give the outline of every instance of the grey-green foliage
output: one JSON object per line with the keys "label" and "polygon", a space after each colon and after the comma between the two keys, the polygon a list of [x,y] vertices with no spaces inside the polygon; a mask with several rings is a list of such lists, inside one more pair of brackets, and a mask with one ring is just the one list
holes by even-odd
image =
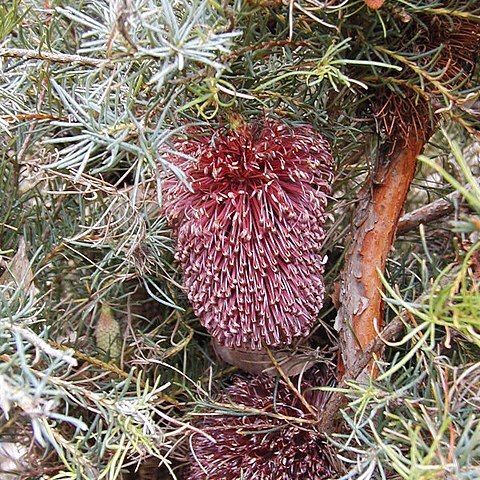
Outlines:
{"label": "grey-green foliage", "polygon": [[[76,181],[83,172],[98,173],[128,166],[137,178],[147,171],[157,172],[163,160],[158,155],[159,147],[174,133],[172,104],[185,86],[166,84],[168,80],[203,70],[205,76],[220,76],[225,68],[218,57],[227,51],[237,33],[226,32],[221,20],[207,2],[159,2],[139,0],[121,1],[55,2],[48,12],[32,3],[29,17],[31,23],[21,26],[16,38],[9,37],[4,43],[7,48],[25,47],[25,36],[30,49],[55,53],[59,52],[60,63],[39,61],[26,63],[22,61],[14,62],[3,75],[3,110],[13,116],[30,112],[36,108],[52,117],[45,129],[39,126],[37,132],[49,152],[55,146],[55,154],[51,162],[45,162],[48,166],[74,171]],[[60,59],[71,51],[81,55],[78,61]],[[31,95],[30,87],[35,85],[37,95]],[[17,20],[21,22],[20,11]]]}
{"label": "grey-green foliage", "polygon": [[[159,462],[169,463],[164,455],[171,442],[164,436],[169,431],[156,420],[158,410],[163,400],[161,392],[169,386],[157,382],[151,386],[143,384],[141,376],[134,377],[133,372],[124,380],[115,383],[105,389],[98,386],[93,378],[87,383],[82,377],[72,378],[75,369],[79,362],[74,358],[72,349],[65,350],[52,347],[42,310],[42,304],[33,297],[35,293],[12,280],[0,286],[0,353],[2,360],[0,364],[0,406],[3,416],[3,423],[16,418],[17,428],[14,440],[21,443],[30,436],[30,427],[35,441],[39,447],[55,451],[64,465],[64,471],[49,478],[91,479],[104,477],[117,478],[125,461],[148,455],[157,457]],[[28,453],[36,463],[34,451]],[[27,457],[19,464],[28,465]]]}
{"label": "grey-green foliage", "polygon": [[[17,183],[19,191],[32,196],[37,209],[29,208],[32,218],[24,228],[36,229],[39,218],[44,222],[43,247],[60,249],[65,259],[85,255],[78,250],[87,249],[89,288],[106,295],[119,282],[138,277],[158,300],[172,306],[174,302],[165,288],[159,286],[157,279],[168,276],[165,267],[171,247],[156,205],[161,202],[161,175],[164,168],[171,168],[183,180],[183,173],[163,158],[161,152],[168,151],[170,138],[185,126],[174,112],[186,87],[181,79],[193,73],[208,77],[220,77],[225,69],[220,57],[227,52],[237,34],[229,30],[221,10],[206,1],[118,1],[48,2],[49,10],[37,2],[10,2],[2,6],[4,23],[1,47],[11,51],[19,48],[27,52],[24,58],[11,58],[0,73],[0,89],[5,160],[16,164],[10,184]],[[37,53],[39,58],[27,59]]]}
{"label": "grey-green foliage", "polygon": [[422,351],[417,356],[418,363],[415,367],[403,368],[394,380],[389,376],[387,381],[377,381],[365,386],[355,386],[350,391],[352,401],[350,414],[345,416],[349,431],[349,435],[339,435],[333,442],[340,450],[341,457],[348,466],[348,474],[341,478],[379,478],[428,479],[432,478],[459,479],[476,479],[479,471],[480,441],[480,425],[478,414],[480,399],[478,388],[480,365],[475,363],[459,367],[452,365],[448,357]]}
{"label": "grey-green foliage", "polygon": [[[427,94],[444,114],[460,121],[467,111],[465,125],[471,132],[479,122],[468,106],[479,90],[470,84],[448,78],[437,64],[442,48],[418,50],[417,36],[426,35],[421,26],[435,16],[452,26],[459,17],[478,22],[479,8],[476,0],[454,1],[389,1],[381,11],[368,10],[361,0],[342,2],[231,2],[171,0],[5,0],[0,7],[0,268],[8,269],[23,236],[27,245],[25,256],[39,294],[20,285],[18,276],[1,281],[0,406],[3,412],[0,435],[8,435],[9,445],[35,445],[20,464],[28,478],[45,474],[58,479],[117,479],[147,457],[165,465],[172,479],[179,475],[172,462],[185,460],[185,441],[195,389],[216,390],[211,378],[228,378],[221,365],[211,360],[208,344],[179,290],[171,236],[159,208],[162,200],[161,177],[168,168],[185,182],[184,174],[163,158],[187,127],[208,121],[217,126],[233,110],[254,118],[266,113],[294,121],[309,121],[331,140],[337,161],[334,218],[324,247],[335,265],[328,265],[328,285],[335,284],[348,241],[352,207],[388,136],[373,117],[370,101],[387,90],[403,96],[413,92],[414,105]],[[428,478],[441,472],[473,479],[478,465],[478,421],[472,413],[478,382],[474,347],[478,339],[478,297],[467,274],[471,257],[462,249],[455,265],[438,254],[428,267],[422,251],[428,240],[414,232],[413,241],[401,244],[409,255],[392,251],[388,281],[396,286],[387,292],[391,312],[408,309],[419,325],[409,327],[403,342],[390,348],[377,381],[367,386],[351,386],[352,406],[345,413],[348,435],[334,438],[350,478],[382,478],[395,472],[405,478]],[[106,363],[95,340],[100,309],[109,303],[121,332],[118,365]],[[453,227],[466,242],[476,231],[474,216],[463,216]],[[453,331],[460,346],[458,355],[436,354]],[[454,271],[462,280],[438,288],[441,279],[430,289],[429,280]],[[479,202],[475,187],[463,193],[474,209]],[[445,181],[436,190],[440,196],[449,190]],[[418,292],[431,294],[415,303]],[[322,313],[327,325],[331,308]]]}
{"label": "grey-green foliage", "polygon": [[[49,478],[119,479],[128,464],[133,470],[141,459],[152,457],[175,477],[168,454],[177,437],[181,438],[186,425],[168,415],[175,401],[162,393],[175,374],[140,369],[149,356],[173,356],[186,337],[185,329],[166,316],[162,331],[150,338],[151,322],[159,316],[159,306],[152,318],[145,314],[135,296],[140,290],[173,311],[179,308],[173,294],[175,269],[171,268],[172,241],[158,207],[161,200],[160,177],[164,168],[175,168],[161,158],[172,136],[182,130],[186,122],[175,113],[186,86],[180,79],[192,74],[219,79],[226,68],[220,56],[227,53],[237,33],[229,30],[222,8],[205,1],[44,1],[4,1],[0,7],[0,135],[1,153],[0,186],[2,193],[0,229],[1,268],[8,269],[23,234],[27,245],[25,259],[39,292],[24,289],[17,274],[1,277],[1,419],[0,430],[19,451],[33,433],[33,448],[22,455],[18,472],[53,472]],[[134,361],[117,365],[102,363],[102,352],[96,348],[94,331],[102,302],[112,303],[124,337],[130,323],[138,322],[133,340],[119,339],[124,360],[126,348]],[[141,342],[148,338],[148,346],[137,361],[129,343]],[[53,463],[37,464],[45,453]],[[66,351],[57,342],[70,346]]]}

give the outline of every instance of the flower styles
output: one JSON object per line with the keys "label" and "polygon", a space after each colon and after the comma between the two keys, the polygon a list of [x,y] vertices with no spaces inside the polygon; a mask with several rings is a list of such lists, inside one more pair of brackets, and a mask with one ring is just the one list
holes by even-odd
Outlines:
{"label": "flower styles", "polygon": [[[206,435],[194,434],[191,440],[191,464],[185,478],[189,480],[284,480],[304,479],[313,480],[323,480],[333,477],[326,446],[315,425],[316,417],[315,412],[323,408],[330,397],[327,393],[313,388],[313,381],[326,380],[326,371],[315,368],[306,373],[300,384],[300,392],[310,407],[310,412],[297,395],[282,381],[265,375],[253,376],[237,376],[231,386],[220,396],[219,400],[222,406],[218,412],[210,412],[202,417],[196,426],[214,439],[215,444]],[[227,405],[232,409],[229,415]]]}
{"label": "flower styles", "polygon": [[185,288],[194,311],[208,331],[222,344],[230,348],[260,349],[263,344],[273,346],[291,343],[295,338],[307,336],[322,305],[324,292],[322,244],[324,237],[325,210],[332,176],[332,158],[327,141],[309,126],[289,126],[281,122],[264,119],[249,125],[243,123],[232,129],[222,128],[217,131],[197,129],[189,131],[189,139],[177,141],[175,145],[178,154],[166,153],[165,158],[184,172],[191,189],[171,173],[164,181],[164,211],[177,236],[176,257],[181,263]]}

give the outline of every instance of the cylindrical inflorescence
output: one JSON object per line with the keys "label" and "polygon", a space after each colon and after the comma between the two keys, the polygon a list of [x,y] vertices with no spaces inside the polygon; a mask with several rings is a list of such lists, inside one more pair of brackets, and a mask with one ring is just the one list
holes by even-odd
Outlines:
{"label": "cylindrical inflorescence", "polygon": [[[261,376],[237,377],[232,385],[222,395],[219,400],[222,405],[232,405],[230,416],[226,407],[222,407],[222,412],[208,412],[197,425],[204,433],[214,438],[215,444],[206,435],[194,434],[191,440],[191,465],[186,475],[186,480],[236,480],[241,478],[245,480],[295,480],[299,479],[320,480],[331,478],[332,474],[325,445],[320,434],[315,428],[316,417],[286,384],[271,377]],[[300,391],[314,412],[323,407],[328,399],[328,394],[313,389],[311,379],[316,376],[325,377],[324,373],[313,368],[308,378],[302,379]]]}
{"label": "cylindrical inflorescence", "polygon": [[215,131],[201,130],[189,131],[189,139],[177,141],[175,147],[179,154],[163,153],[165,158],[185,173],[190,188],[172,173],[164,180],[163,191],[165,196],[164,211],[177,236],[177,258],[182,264],[184,286],[195,313],[210,333],[222,344],[230,348],[260,349],[263,343],[270,346],[291,343],[294,338],[307,336],[322,305],[324,292],[323,275],[324,258],[321,251],[324,234],[325,211],[332,175],[332,158],[327,141],[309,126],[292,127],[280,122],[264,119],[259,123]]}

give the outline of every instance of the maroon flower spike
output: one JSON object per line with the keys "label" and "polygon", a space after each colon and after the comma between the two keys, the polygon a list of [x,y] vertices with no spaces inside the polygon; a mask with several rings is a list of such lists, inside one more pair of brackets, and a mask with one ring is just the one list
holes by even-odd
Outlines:
{"label": "maroon flower spike", "polygon": [[325,208],[330,188],[332,160],[327,141],[310,127],[293,127],[266,119],[261,123],[248,126],[243,124],[234,130],[222,129],[216,132],[203,130],[190,131],[189,139],[177,142],[175,146],[181,155],[166,154],[167,159],[185,173],[192,190],[170,173],[164,184],[165,200],[164,210],[177,235],[177,257],[183,268],[184,284],[194,311],[208,331],[222,344],[230,348],[260,349],[263,343],[272,346],[291,343],[294,338],[307,336],[321,307],[324,294],[322,244],[324,237]]}
{"label": "maroon flower spike", "polygon": [[[312,415],[294,392],[289,389],[281,380],[278,384],[275,379],[264,375],[245,377],[237,377],[234,383],[219,400],[223,404],[232,405],[232,414],[208,412],[196,426],[215,439],[215,444],[204,435],[194,434],[191,440],[191,465],[186,475],[186,480],[236,480],[241,478],[245,480],[321,480],[331,478],[332,474],[324,444],[314,424],[316,416]],[[314,410],[323,408],[328,398],[326,393],[312,390],[312,382],[306,379],[301,382],[301,392]],[[323,374],[314,369],[316,376]]]}

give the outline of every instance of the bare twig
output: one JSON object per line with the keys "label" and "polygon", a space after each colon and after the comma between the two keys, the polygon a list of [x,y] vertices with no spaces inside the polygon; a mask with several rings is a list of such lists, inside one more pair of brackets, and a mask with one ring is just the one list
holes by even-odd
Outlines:
{"label": "bare twig", "polygon": [[397,234],[403,234],[416,228],[421,224],[427,224],[446,216],[453,212],[455,208],[455,203],[460,197],[459,192],[453,192],[445,197],[447,198],[439,199],[427,205],[421,207],[404,215],[399,221],[397,230]]}
{"label": "bare twig", "polygon": [[77,55],[67,54],[61,53],[43,52],[36,50],[13,48],[0,48],[0,57],[10,57],[14,58],[43,60],[60,63],[76,63],[95,67],[104,66],[112,68],[111,62],[102,59],[98,59]]}
{"label": "bare twig", "polygon": [[[357,379],[372,360],[374,354],[380,352],[384,346],[384,341],[390,341],[396,338],[403,329],[404,325],[404,316],[397,316],[372,340],[357,359],[356,363],[352,367],[346,371],[342,380],[337,387],[340,390],[348,387],[348,383]],[[341,407],[345,404],[347,399],[343,392],[335,390],[332,394],[324,410],[319,417],[319,430],[327,434],[331,433],[334,429]]]}
{"label": "bare twig", "polygon": [[316,417],[316,411],[308,402],[305,398],[298,390],[293,384],[288,376],[281,367],[274,356],[269,348],[266,348],[266,351],[272,363],[276,368],[278,372],[283,379],[287,384],[290,389],[297,397],[301,402],[309,413]]}
{"label": "bare twig", "polygon": [[1,119],[10,122],[20,121],[37,120],[60,120],[64,121],[68,119],[65,117],[60,117],[42,113],[27,113],[23,114],[9,115],[4,115],[0,116]]}

